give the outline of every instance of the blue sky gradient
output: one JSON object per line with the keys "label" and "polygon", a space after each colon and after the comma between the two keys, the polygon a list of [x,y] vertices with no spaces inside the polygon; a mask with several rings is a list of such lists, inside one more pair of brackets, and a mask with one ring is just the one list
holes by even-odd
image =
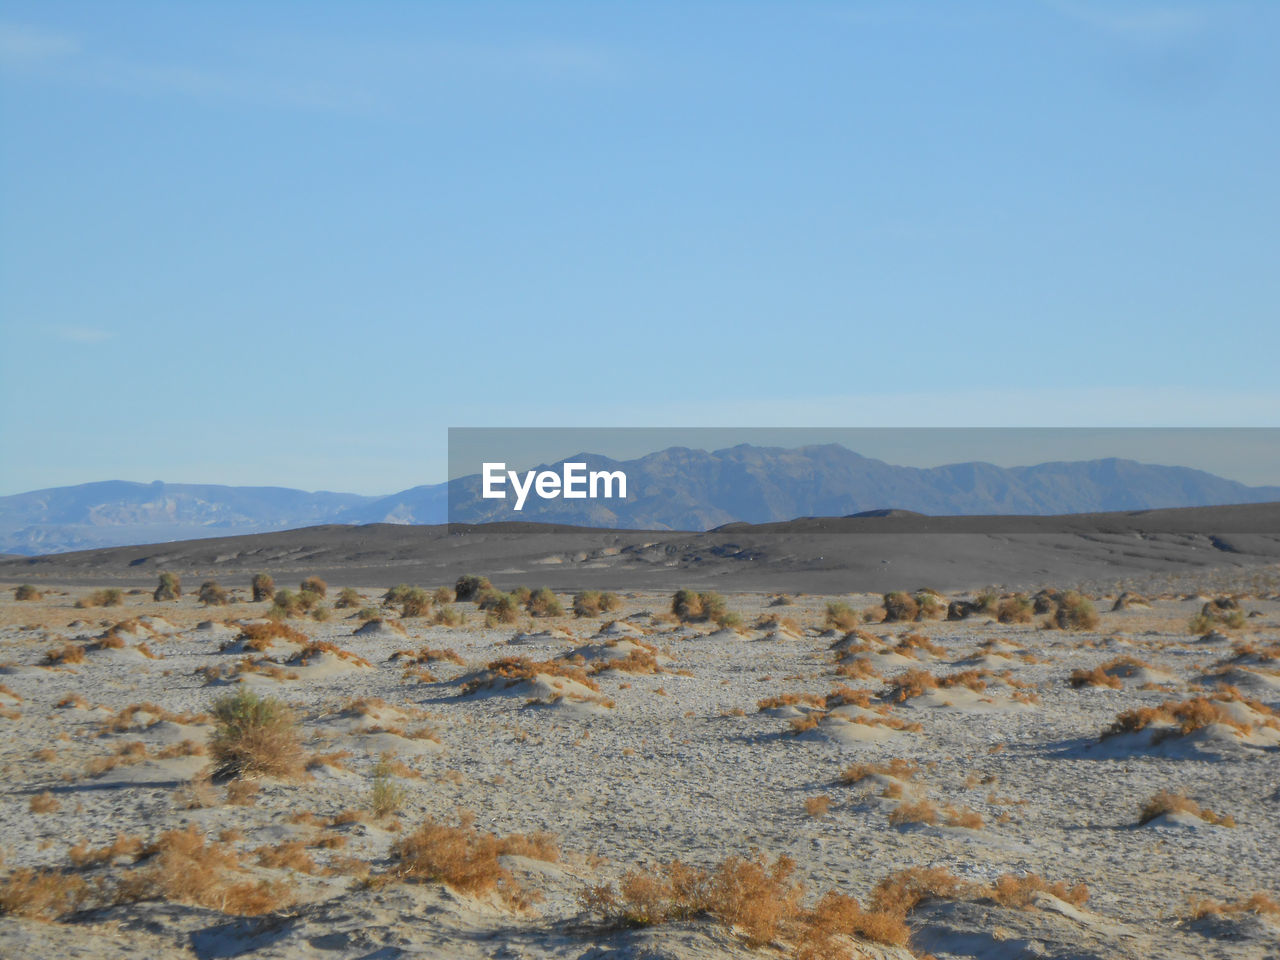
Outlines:
{"label": "blue sky gradient", "polygon": [[1280,6],[1268,3],[182,3],[5,2],[0,18],[0,493],[107,478],[269,484],[378,493],[445,478],[448,425],[1032,426],[1280,426],[1278,237]]}

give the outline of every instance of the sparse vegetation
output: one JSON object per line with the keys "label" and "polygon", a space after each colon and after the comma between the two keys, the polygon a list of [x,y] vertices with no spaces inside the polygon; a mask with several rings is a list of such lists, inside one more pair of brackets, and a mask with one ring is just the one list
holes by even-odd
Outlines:
{"label": "sparse vegetation", "polygon": [[370,809],[376,818],[384,818],[399,811],[407,796],[405,789],[394,780],[394,758],[384,753],[379,759],[373,768],[373,779],[370,797]]}
{"label": "sparse vegetation", "polygon": [[352,587],[344,587],[340,592],[337,599],[334,604],[335,609],[346,609],[359,607],[363,603],[363,599],[357,590]]}
{"label": "sparse vegetation", "polygon": [[16,601],[37,601],[42,599],[42,594],[37,588],[30,584],[22,584],[14,589],[14,596]]}
{"label": "sparse vegetation", "polygon": [[318,599],[327,597],[327,583],[322,579],[316,576],[309,576],[301,581],[299,589],[301,593],[311,593],[317,595]]}

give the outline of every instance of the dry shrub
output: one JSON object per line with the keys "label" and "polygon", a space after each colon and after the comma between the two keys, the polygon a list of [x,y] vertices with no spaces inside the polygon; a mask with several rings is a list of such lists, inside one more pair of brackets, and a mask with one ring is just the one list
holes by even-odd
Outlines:
{"label": "dry shrub", "polygon": [[118,745],[112,754],[105,757],[98,757],[90,761],[86,768],[86,773],[91,776],[96,776],[120,766],[131,766],[143,762],[147,757],[147,747],[142,741],[129,741]]}
{"label": "dry shrub", "polygon": [[78,909],[88,898],[89,888],[83,879],[74,874],[68,874],[55,870],[37,870],[20,867],[0,881],[0,915],[13,915],[45,920],[52,920]]}
{"label": "dry shrub", "polygon": [[914,597],[918,610],[916,620],[933,620],[945,618],[947,608],[940,594],[929,590],[917,591]]}
{"label": "dry shrub", "polygon": [[526,608],[533,617],[556,617],[564,615],[564,608],[553,592],[548,587],[541,587],[531,593],[526,602]]}
{"label": "dry shrub", "polygon": [[305,667],[310,660],[325,654],[330,654],[342,660],[364,667],[372,666],[369,661],[359,655],[340,647],[328,641],[313,641],[308,643],[287,662]]}
{"label": "dry shrub", "polygon": [[327,583],[322,579],[316,576],[309,576],[301,581],[299,588],[300,592],[316,594],[320,598],[326,597],[327,593]]}
{"label": "dry shrub", "polygon": [[1104,737],[1141,731],[1152,725],[1169,724],[1176,726],[1180,734],[1185,735],[1214,723],[1224,724],[1242,732],[1248,732],[1249,726],[1239,722],[1217,703],[1203,697],[1195,697],[1182,702],[1168,701],[1156,707],[1141,707],[1120,713],[1108,729],[1103,733]]}
{"label": "dry shrub", "polygon": [[713,621],[722,626],[735,626],[740,624],[740,619],[734,614],[729,613],[724,597],[717,592],[711,591],[699,593],[682,588],[673,595],[671,611],[681,622],[702,622]]}
{"label": "dry shrub", "polygon": [[255,805],[259,788],[255,781],[240,779],[234,779],[227,783],[225,793],[225,801],[228,805],[248,807]]}
{"label": "dry shrub", "polygon": [[[495,895],[509,907],[520,909],[529,906],[534,896],[520,887],[508,869],[501,864],[499,857],[515,850],[507,849],[502,838],[476,829],[468,816],[457,826],[448,826],[429,818],[419,828],[395,843],[391,849],[395,877],[440,882],[457,891],[475,896]],[[520,855],[531,856],[538,851],[539,845],[520,843]]]}
{"label": "dry shrub", "polygon": [[1280,901],[1262,892],[1256,892],[1249,897],[1232,902],[1224,902],[1207,899],[1189,901],[1189,919],[1200,919],[1206,916],[1247,912],[1263,915],[1280,916]]}
{"label": "dry shrub", "polygon": [[889,776],[901,780],[913,780],[918,774],[920,769],[918,765],[913,762],[898,758],[894,758],[885,763],[859,763],[851,765],[844,770],[839,777],[840,782],[847,785],[852,785],[875,775]]}
{"label": "dry shrub", "polygon": [[1069,888],[1062,882],[1050,883],[1036,874],[1015,875],[1003,874],[993,884],[982,891],[984,896],[1002,906],[1024,909],[1033,908],[1036,895],[1043,893],[1051,895],[1076,907],[1082,906],[1089,897],[1088,887],[1082,883]]}
{"label": "dry shrub", "polygon": [[289,904],[292,900],[291,889],[284,884],[238,878],[241,861],[235,851],[226,844],[208,841],[193,823],[184,829],[169,831],[143,850],[144,866],[130,872],[119,882],[114,899],[120,903],[157,899],[191,904],[239,915],[256,915],[273,911]]}
{"label": "dry shrub", "polygon": [[1072,671],[1069,680],[1070,686],[1077,689],[1087,686],[1107,687],[1114,689],[1120,689],[1124,686],[1120,679],[1107,673],[1103,666],[1099,666],[1091,669],[1080,668]]}
{"label": "dry shrub", "polygon": [[910,930],[903,914],[888,911],[866,910],[852,897],[828,891],[807,914],[796,937],[796,960],[845,960],[852,955],[846,938],[854,937],[892,946],[907,946],[910,936]]}
{"label": "dry shrub", "polygon": [[850,679],[879,679],[882,675],[867,657],[853,657],[841,654],[841,662],[836,667],[834,673],[838,676]]}
{"label": "dry shrub", "polygon": [[561,676],[575,681],[598,693],[599,687],[581,667],[561,661],[533,661],[526,657],[507,657],[489,662],[486,668],[488,675],[468,681],[462,688],[461,694],[465,696],[501,681],[507,686],[534,679],[537,675]]}
{"label": "dry shrub", "polygon": [[40,591],[32,585],[28,584],[22,584],[14,589],[14,596],[16,601],[37,601],[43,598]]}
{"label": "dry shrub", "polygon": [[228,604],[228,592],[214,580],[207,580],[202,583],[199,589],[198,600],[206,606],[219,606]]}
{"label": "dry shrub", "polygon": [[217,726],[209,742],[209,752],[213,759],[216,775],[238,777],[253,775],[295,777],[302,770],[302,752],[297,725],[292,713],[284,704],[273,698],[260,696],[248,689],[242,688],[234,694],[223,697],[214,703],[212,711]]}
{"label": "dry shrub", "polygon": [[909,633],[901,638],[895,646],[895,652],[907,656],[914,656],[912,651],[921,649],[940,657],[946,654],[946,649],[932,642],[929,638],[921,634]]}
{"label": "dry shrub", "polygon": [[252,597],[254,602],[271,601],[275,594],[275,587],[273,578],[265,573],[256,573],[252,579]]}
{"label": "dry shrub", "polygon": [[980,670],[965,670],[946,675],[937,679],[938,687],[945,688],[965,687],[975,692],[981,692],[985,690],[987,685],[984,678],[990,675],[990,671]]}
{"label": "dry shrub", "polygon": [[373,770],[374,775],[370,795],[369,808],[375,817],[383,818],[399,811],[406,798],[408,792],[394,780],[393,757],[385,753],[380,757]]}
{"label": "dry shrub", "polygon": [[825,612],[824,625],[829,628],[850,631],[854,630],[861,623],[859,614],[844,602],[836,601],[827,603]]}
{"label": "dry shrub", "polygon": [[396,594],[396,601],[400,606],[400,613],[402,618],[413,618],[425,616],[429,613],[433,604],[431,594],[422,587],[396,587],[387,595]]}
{"label": "dry shrub", "polygon": [[1030,623],[1034,615],[1034,603],[1029,599],[1021,594],[1001,600],[996,608],[997,619],[1000,623],[1013,624]]}
{"label": "dry shrub", "polygon": [[757,706],[760,711],[789,706],[797,706],[801,705],[819,708],[825,707],[825,698],[815,694],[787,693],[764,698],[757,701]]}
{"label": "dry shrub", "polygon": [[829,810],[832,801],[829,796],[822,795],[807,798],[804,805],[806,812],[810,817],[817,818],[823,817]]}
{"label": "dry shrub", "polygon": [[[170,711],[155,703],[148,701],[128,705],[102,722],[102,730],[113,732],[123,732],[137,727],[146,728],[163,721],[184,725],[203,723],[209,721],[209,715],[202,713],[178,713]],[[139,720],[139,714],[147,714],[145,718]]]}
{"label": "dry shrub", "polygon": [[464,616],[461,610],[452,607],[442,606],[437,608],[431,622],[434,625],[440,626],[455,627],[460,626],[464,620]]}
{"label": "dry shrub", "polygon": [[1056,612],[1046,624],[1064,630],[1082,631],[1095,630],[1099,625],[1100,619],[1094,606],[1090,600],[1078,593],[1072,591],[1060,596]]}
{"label": "dry shrub", "polygon": [[944,809],[945,822],[947,826],[971,829],[983,829],[984,821],[980,813],[967,807],[959,808],[949,806]]}
{"label": "dry shrub", "polygon": [[933,803],[927,799],[923,799],[915,801],[905,801],[888,814],[888,818],[890,825],[896,826],[915,823],[934,824],[938,822],[939,812]]}
{"label": "dry shrub", "polygon": [[1165,814],[1179,812],[1191,814],[1211,824],[1232,827],[1236,825],[1234,818],[1229,815],[1220,815],[1208,808],[1204,808],[1181,792],[1176,793],[1163,789],[1147,801],[1141,809],[1139,824],[1145,824]]}
{"label": "dry shrub", "polygon": [[512,594],[494,590],[489,590],[480,595],[477,599],[477,606],[486,613],[486,624],[490,625],[515,623],[519,619],[520,611],[520,606],[518,598]]}
{"label": "dry shrub", "polygon": [[938,681],[931,672],[922,669],[913,668],[887,681],[891,696],[895,701],[900,702],[922,695],[927,691],[937,689]]}
{"label": "dry shrub", "polygon": [[883,594],[884,622],[907,622],[916,620],[920,611],[919,605],[915,598],[903,591],[896,591]]}
{"label": "dry shrub", "polygon": [[171,572],[160,572],[159,577],[159,583],[153,594],[153,600],[160,601],[176,600],[182,596],[181,578],[176,574]]}
{"label": "dry shrub", "polygon": [[84,647],[72,643],[68,643],[60,647],[53,648],[46,652],[43,662],[48,665],[63,665],[83,663],[85,659],[85,651]]}
{"label": "dry shrub", "polygon": [[363,599],[357,590],[352,587],[344,587],[340,592],[334,606],[339,609],[359,608],[363,602]]}
{"label": "dry shrub", "polygon": [[29,812],[39,814],[56,812],[62,806],[57,797],[48,791],[45,791],[41,793],[32,795],[29,800]]}
{"label": "dry shrub", "polygon": [[577,592],[572,599],[572,609],[575,616],[580,617],[592,617],[608,612],[614,612],[621,609],[622,603],[619,597],[614,593],[591,590]]}
{"label": "dry shrub", "polygon": [[76,868],[84,868],[110,863],[121,857],[137,857],[144,847],[140,837],[119,833],[111,844],[98,848],[91,848],[82,842],[75,845],[68,850],[68,857]]}
{"label": "dry shrub", "polygon": [[665,672],[657,660],[653,649],[643,648],[629,651],[626,657],[600,660],[591,667],[592,674],[613,670],[636,675],[650,675]]}
{"label": "dry shrub", "polygon": [[750,946],[761,946],[777,938],[784,928],[799,916],[803,886],[792,879],[796,863],[783,855],[772,862],[758,853],[749,858],[729,857],[710,873],[675,860],[648,871],[629,870],[621,879],[616,891],[611,883],[586,889],[579,898],[584,907],[609,922],[635,926],[644,926],[692,918],[705,913],[727,926],[739,928]]}
{"label": "dry shrub", "polygon": [[259,623],[250,623],[242,625],[241,632],[233,642],[242,643],[245,647],[263,653],[269,649],[273,640],[284,640],[306,645],[311,641],[305,634],[279,621],[268,621]]}
{"label": "dry shrub", "polygon": [[79,609],[119,606],[123,605],[123,591],[116,588],[107,588],[93,591],[75,602],[74,606]]}
{"label": "dry shrub", "polygon": [[307,874],[317,873],[316,863],[306,851],[306,843],[300,840],[285,841],[273,846],[269,845],[260,846],[253,851],[258,865],[278,869],[288,869]]}
{"label": "dry shrub", "polygon": [[877,910],[904,916],[916,908],[920,903],[930,899],[948,899],[956,897],[966,889],[965,883],[944,867],[912,867],[894,873],[880,881],[874,889],[869,900],[870,905]]}

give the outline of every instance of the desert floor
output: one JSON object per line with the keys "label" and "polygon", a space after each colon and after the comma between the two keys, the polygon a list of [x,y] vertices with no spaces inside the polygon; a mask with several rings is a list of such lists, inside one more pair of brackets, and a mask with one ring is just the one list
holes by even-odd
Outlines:
{"label": "desert floor", "polygon": [[[0,606],[0,956],[9,957],[806,957],[1280,957],[1280,718],[1280,597],[1246,593],[1216,628],[1188,626],[1211,597],[1166,595],[1113,612],[1114,596],[1093,596],[1101,623],[1091,629],[1046,629],[1047,613],[1013,624],[979,612],[957,621],[880,622],[880,595],[725,597],[740,626],[676,620],[670,594],[620,593],[621,609],[596,616],[528,616],[489,625],[474,602],[439,604],[462,614],[461,626],[432,626],[432,614],[402,619],[390,605],[366,629],[351,607],[285,621],[295,638],[243,632],[271,607],[264,602],[205,607],[190,594],[164,603],[135,590],[119,606],[76,608],[93,583],[18,602],[7,585]],[[213,703],[245,687],[290,705],[300,728],[303,770],[294,776],[210,777]],[[686,910],[666,865],[674,859],[709,872],[716,895]],[[734,915],[725,886],[758,873],[749,911]],[[812,907],[829,890],[856,899],[822,913]],[[861,623],[828,621],[831,602],[847,603]],[[605,883],[615,891],[588,910],[581,893]],[[1140,825],[1145,805],[1164,790],[1176,796]],[[360,606],[380,608],[382,591],[361,589]],[[1122,713],[1136,709],[1123,732],[1103,736]]]}

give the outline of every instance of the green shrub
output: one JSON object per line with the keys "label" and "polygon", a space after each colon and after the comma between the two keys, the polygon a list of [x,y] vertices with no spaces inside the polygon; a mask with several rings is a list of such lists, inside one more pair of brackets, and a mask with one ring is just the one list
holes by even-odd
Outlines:
{"label": "green shrub", "polygon": [[286,588],[282,588],[274,593],[272,606],[267,615],[272,618],[279,619],[299,616],[304,610],[303,600],[299,595]]}
{"label": "green shrub", "polygon": [[827,603],[824,623],[827,628],[849,631],[855,629],[859,622],[859,615],[847,603],[837,601]]}
{"label": "green shrub", "polygon": [[425,589],[418,587],[413,587],[400,595],[401,616],[405,618],[425,616],[430,610],[432,603],[431,595]]}
{"label": "green shrub", "polygon": [[198,600],[206,606],[213,606],[226,605],[228,601],[227,591],[214,580],[207,580],[201,584],[198,595]]}
{"label": "green shrub", "polygon": [[533,592],[528,586],[517,586],[508,592],[515,598],[517,603],[523,606],[528,604]]}
{"label": "green shrub", "polygon": [[337,600],[334,605],[336,609],[345,609],[359,607],[363,601],[359,593],[355,588],[349,587],[344,587],[340,592]]}
{"label": "green shrub", "polygon": [[672,602],[672,613],[683,621],[699,620],[703,618],[702,600],[699,594],[691,590],[681,589],[674,594]]}
{"label": "green shrub", "polygon": [[363,607],[356,613],[355,617],[363,622],[367,622],[376,619],[380,619],[382,615],[381,611],[373,607]]}
{"label": "green shrub", "polygon": [[331,612],[329,606],[321,602],[315,605],[310,611],[310,615],[313,620],[320,622],[328,621],[331,617]]}
{"label": "green shrub", "polygon": [[154,601],[161,601],[176,600],[182,596],[181,578],[176,574],[171,572],[160,572],[159,577],[159,583],[153,594]]}
{"label": "green shrub", "polygon": [[918,607],[916,619],[922,620],[931,619],[940,619],[945,616],[946,606],[938,595],[930,591],[920,591],[913,597]]}
{"label": "green shrub", "polygon": [[321,599],[327,596],[327,583],[321,578],[315,576],[311,576],[304,579],[300,585],[300,592],[317,594]]}
{"label": "green shrub", "polygon": [[373,770],[374,775],[370,799],[370,810],[377,818],[385,817],[395,813],[402,807],[408,792],[393,779],[393,769],[392,758],[387,754],[383,754],[376,763]]}
{"label": "green shrub", "polygon": [[451,606],[438,606],[431,622],[435,625],[454,627],[459,626],[463,623],[464,619],[463,612]]}
{"label": "green shrub", "polygon": [[254,602],[271,601],[275,594],[275,587],[273,578],[267,573],[256,573],[252,579],[252,594]]}
{"label": "green shrub", "polygon": [[212,711],[216,726],[209,743],[209,753],[213,761],[215,775],[223,777],[242,777],[253,775],[291,777],[300,774],[302,763],[302,749],[296,720],[287,706],[273,698],[261,696],[242,686],[236,693],[222,697],[213,704]]}
{"label": "green shrub", "polygon": [[535,617],[552,617],[564,615],[564,609],[557,597],[549,588],[543,587],[531,593],[526,602],[528,612]]}
{"label": "green shrub", "polygon": [[42,594],[33,585],[27,584],[23,584],[14,589],[15,600],[20,601],[37,601],[42,598]]}
{"label": "green shrub", "polygon": [[483,591],[492,589],[492,585],[487,577],[474,575],[464,575],[457,580],[455,586],[455,597],[458,602],[472,601]]}
{"label": "green shrub", "polygon": [[606,612],[613,612],[621,609],[622,603],[619,597],[614,593],[591,590],[577,592],[572,599],[572,608],[575,616],[582,617],[596,616]]}
{"label": "green shrub", "polygon": [[383,595],[381,599],[384,604],[393,605],[398,605],[404,602],[404,599],[416,588],[406,583],[401,583],[387,590]]}
{"label": "green shrub", "polygon": [[431,597],[436,604],[445,604],[455,602],[456,596],[454,589],[445,586],[437,587]]}
{"label": "green shrub", "polygon": [[484,594],[480,602],[480,608],[486,612],[486,622],[491,624],[502,623],[515,623],[519,617],[519,605],[513,595],[499,591],[491,590]]}

